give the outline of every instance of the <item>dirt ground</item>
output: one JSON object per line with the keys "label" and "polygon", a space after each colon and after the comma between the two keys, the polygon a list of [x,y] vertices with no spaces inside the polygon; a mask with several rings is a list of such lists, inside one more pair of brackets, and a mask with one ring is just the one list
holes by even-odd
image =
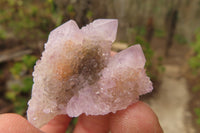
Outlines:
{"label": "dirt ground", "polygon": [[194,107],[192,106],[191,106],[190,102],[196,100],[196,101],[199,99],[194,99],[191,95],[192,93],[187,80],[188,80],[185,76],[188,70],[188,62],[187,60],[190,53],[190,49],[187,45],[183,45],[175,43],[174,43],[169,52],[169,56],[167,57],[164,56],[165,43],[165,39],[159,38],[161,39],[155,38],[157,39],[154,38],[151,44],[152,49],[156,52],[154,56],[156,60],[157,57],[164,57],[163,64],[165,71],[160,75],[161,83],[156,94],[152,95],[154,97],[152,97],[147,101],[153,110],[154,110],[158,117],[162,127],[165,133],[179,133],[177,132],[186,133],[197,133],[198,129],[198,128],[195,124],[195,119],[193,111]]}

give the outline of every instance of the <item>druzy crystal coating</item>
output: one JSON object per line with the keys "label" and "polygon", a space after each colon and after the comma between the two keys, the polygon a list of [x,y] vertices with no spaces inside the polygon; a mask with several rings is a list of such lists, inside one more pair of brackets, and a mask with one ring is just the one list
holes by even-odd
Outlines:
{"label": "druzy crystal coating", "polygon": [[111,57],[110,53],[112,44],[115,40],[117,31],[118,21],[115,19],[98,19],[86,26],[79,29],[75,21],[71,20],[65,23],[54,30],[50,34],[43,53],[41,59],[37,61],[33,71],[34,82],[32,90],[32,96],[28,104],[29,106],[27,112],[28,119],[35,127],[40,127],[59,114],[66,114],[72,117],[76,117],[83,113],[87,115],[103,115],[127,108],[131,104],[139,100],[139,96],[152,91],[153,88],[150,79],[146,75],[144,67],[146,61],[142,49],[140,45],[134,45],[122,51]]}

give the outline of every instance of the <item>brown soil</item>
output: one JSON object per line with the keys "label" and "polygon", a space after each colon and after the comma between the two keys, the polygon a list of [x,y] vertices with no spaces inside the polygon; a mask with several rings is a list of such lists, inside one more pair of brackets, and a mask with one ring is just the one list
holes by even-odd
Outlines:
{"label": "brown soil", "polygon": [[[169,55],[168,57],[164,56],[165,44],[165,39],[163,38],[155,38],[152,40],[151,47],[155,53],[154,60],[157,60],[158,57],[163,57],[163,65],[178,65],[180,69],[179,72],[177,79],[178,80],[183,77],[187,80],[187,87],[189,94],[189,99],[190,99],[187,106],[187,110],[190,112],[192,120],[192,124],[191,125],[195,128],[196,132],[200,131],[200,127],[196,122],[197,115],[194,113],[194,108],[199,107],[200,107],[200,101],[199,96],[200,98],[200,93],[199,91],[195,93],[192,89],[194,87],[195,83],[198,83],[199,81],[196,76],[192,76],[191,70],[189,68],[188,64],[188,60],[191,55],[191,48],[187,45],[179,44],[176,42],[174,42],[170,50],[169,51]],[[153,95],[158,96],[158,91],[157,91],[153,93],[157,93]],[[161,73],[161,79],[163,75]],[[182,97],[183,99],[185,98],[183,97]],[[185,115],[187,115],[186,113]]]}

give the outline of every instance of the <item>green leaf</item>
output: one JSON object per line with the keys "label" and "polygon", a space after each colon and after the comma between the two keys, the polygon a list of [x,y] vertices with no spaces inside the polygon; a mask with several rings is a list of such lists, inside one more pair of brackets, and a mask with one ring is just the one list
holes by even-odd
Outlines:
{"label": "green leaf", "polygon": [[6,39],[6,31],[5,31],[2,29],[0,29],[0,39],[4,39],[2,40]]}
{"label": "green leaf", "polygon": [[22,71],[23,70],[25,66],[20,62],[15,63],[14,65],[10,70],[10,72],[13,73],[11,74],[15,76],[19,76]]}
{"label": "green leaf", "polygon": [[26,55],[24,57],[23,55],[22,61],[26,66],[28,69],[34,68],[32,67],[34,66],[37,59],[37,57],[36,56]]}
{"label": "green leaf", "polygon": [[89,20],[90,19],[93,17],[93,12],[89,10],[88,12],[87,10],[86,16]]}
{"label": "green leaf", "polygon": [[69,4],[67,7],[67,11],[70,13],[75,11],[73,5]]}
{"label": "green leaf", "polygon": [[178,43],[182,44],[186,44],[187,42],[187,40],[184,35],[178,34],[177,33],[174,37],[174,38]]}
{"label": "green leaf", "polygon": [[200,108],[195,108],[194,111],[197,116],[200,117]]}
{"label": "green leaf", "polygon": [[18,83],[13,83],[13,85],[12,83],[10,87],[12,91],[16,92],[20,92],[21,91],[21,87],[19,83],[17,84]]}
{"label": "green leaf", "polygon": [[5,95],[6,99],[13,101],[17,100],[16,99],[16,97],[17,93],[13,91],[9,91],[8,93],[7,91]]}
{"label": "green leaf", "polygon": [[157,37],[161,37],[159,38],[164,37],[166,36],[166,32],[165,34],[164,30],[158,29],[156,29],[154,35]]}
{"label": "green leaf", "polygon": [[27,99],[26,99],[22,97],[17,97],[16,102],[14,102],[14,108],[15,112],[21,115],[23,115],[25,112],[27,108]]}
{"label": "green leaf", "polygon": [[200,91],[200,85],[197,85],[193,87],[192,90],[194,92],[196,92]]}
{"label": "green leaf", "polygon": [[200,124],[200,108],[195,108],[194,111],[197,116],[197,118],[196,123],[199,124]]}
{"label": "green leaf", "polygon": [[25,92],[30,92],[32,87],[33,82],[32,77],[25,77],[22,82],[23,82],[23,86],[21,90],[21,91],[27,93]]}
{"label": "green leaf", "polygon": [[138,26],[134,28],[138,36],[145,36],[146,32],[146,28],[143,26]]}
{"label": "green leaf", "polygon": [[199,124],[200,126],[200,118],[196,120],[197,124]]}

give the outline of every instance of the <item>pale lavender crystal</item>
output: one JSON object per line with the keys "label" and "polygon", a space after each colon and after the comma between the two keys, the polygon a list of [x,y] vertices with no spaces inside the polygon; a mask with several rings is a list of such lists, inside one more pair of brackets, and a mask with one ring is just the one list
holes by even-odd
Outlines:
{"label": "pale lavender crystal", "polygon": [[83,113],[87,115],[104,115],[112,112],[114,113],[118,110],[124,109],[131,104],[139,100],[139,96],[152,91],[153,88],[150,79],[146,75],[144,67],[145,63],[145,58],[142,49],[139,45],[135,45],[124,50],[112,57],[110,55],[111,46],[116,37],[118,21],[114,19],[99,19],[80,29],[79,29],[76,23],[72,20],[71,20],[60,26],[51,32],[48,40],[45,46],[45,50],[42,54],[41,60],[38,60],[34,69],[33,75],[34,79],[34,83],[32,91],[32,96],[29,102],[29,107],[27,113],[28,119],[35,127],[40,127],[59,114],[66,114],[72,117],[76,117]]}

